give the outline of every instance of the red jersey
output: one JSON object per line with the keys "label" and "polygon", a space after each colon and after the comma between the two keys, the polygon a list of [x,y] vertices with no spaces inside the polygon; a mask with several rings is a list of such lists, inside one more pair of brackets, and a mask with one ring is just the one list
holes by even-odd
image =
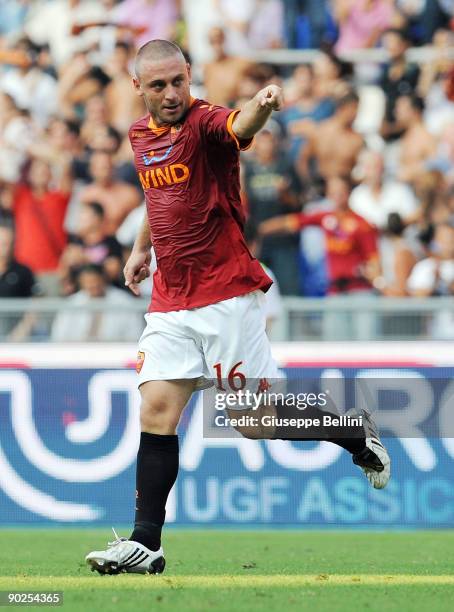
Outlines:
{"label": "red jersey", "polygon": [[135,165],[144,191],[151,234],[157,265],[149,311],[164,312],[201,307],[260,289],[267,290],[272,283],[257,260],[249,252],[242,233],[245,217],[240,198],[239,167],[239,150],[249,147],[251,140],[239,142],[231,127],[237,111],[211,105],[201,100],[192,100],[190,108],[180,123],[171,127],[156,127],[150,115],[136,121],[129,130],[129,136],[134,153]]}
{"label": "red jersey", "polygon": [[28,266],[35,273],[55,272],[59,264],[60,257],[67,242],[67,235],[64,229],[64,222],[69,201],[70,194],[54,191],[49,191],[39,198],[33,194],[30,188],[24,185],[20,185],[15,192],[13,207],[16,233],[15,248],[15,258],[21,263]]}
{"label": "red jersey", "polygon": [[297,227],[302,228],[309,225],[319,225],[325,233],[328,276],[330,284],[328,292],[332,294],[346,291],[370,289],[372,284],[364,277],[362,269],[365,263],[374,258],[378,257],[377,232],[366,220],[352,211],[342,213],[326,212],[307,214],[302,213],[295,216]]}

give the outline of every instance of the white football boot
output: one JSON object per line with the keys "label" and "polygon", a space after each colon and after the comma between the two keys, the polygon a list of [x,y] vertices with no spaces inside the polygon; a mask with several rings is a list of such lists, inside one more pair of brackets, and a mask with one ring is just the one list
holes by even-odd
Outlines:
{"label": "white football boot", "polygon": [[158,574],[163,572],[165,567],[165,561],[162,547],[156,551],[152,551],[141,544],[123,537],[119,538],[114,528],[113,530],[116,540],[108,543],[108,548],[103,551],[94,551],[88,554],[85,559],[92,571],[97,571],[101,574],[135,573],[144,574]]}
{"label": "white football boot", "polygon": [[370,413],[363,409],[362,411],[363,421],[363,425],[366,435],[366,447],[359,453],[352,456],[353,463],[359,466],[372,486],[376,489],[381,489],[386,486],[390,478],[390,466],[391,462],[387,451],[380,439],[377,426]]}

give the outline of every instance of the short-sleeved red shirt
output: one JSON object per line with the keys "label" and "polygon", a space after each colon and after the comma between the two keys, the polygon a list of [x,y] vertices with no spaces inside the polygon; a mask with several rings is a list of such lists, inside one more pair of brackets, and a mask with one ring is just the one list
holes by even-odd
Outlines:
{"label": "short-sleeved red shirt", "polygon": [[57,191],[50,191],[39,197],[35,196],[29,187],[25,185],[20,185],[15,192],[13,208],[15,223],[16,238],[15,243],[15,258],[21,263],[28,266],[35,273],[42,273],[55,272],[58,267],[60,258],[67,241],[67,235],[63,225],[70,197],[70,194]]}
{"label": "short-sleeved red shirt", "polygon": [[239,142],[231,128],[236,111],[216,106],[198,99],[193,101],[182,122],[171,127],[156,127],[149,115],[135,122],[128,131],[134,154],[135,164],[145,195],[152,240],[157,262],[150,311],[165,312],[201,307],[260,289],[267,290],[272,283],[257,260],[250,255],[243,236],[244,213],[240,198],[239,169],[239,150],[248,147],[251,141]]}
{"label": "short-sleeved red shirt", "polygon": [[378,256],[377,241],[377,231],[363,218],[352,211],[339,214],[327,211],[310,214],[303,213],[295,215],[295,226],[301,228],[311,225],[317,225],[321,227],[325,235],[328,275],[330,283],[329,293],[338,293],[344,290],[362,290],[371,288],[369,281],[364,277],[362,268],[366,262]]}

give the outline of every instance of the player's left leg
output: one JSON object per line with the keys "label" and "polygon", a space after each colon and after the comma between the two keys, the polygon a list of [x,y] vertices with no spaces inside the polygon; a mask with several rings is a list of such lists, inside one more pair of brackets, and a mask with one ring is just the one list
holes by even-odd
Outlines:
{"label": "player's left leg", "polygon": [[[218,378],[222,372],[222,387],[227,391],[234,391],[242,375],[247,383],[255,392],[262,381],[269,381],[272,385],[271,392],[277,386],[279,392],[282,381],[276,364],[271,354],[271,348],[265,329],[265,323],[261,305],[262,296],[259,291],[206,307],[200,326],[204,331],[203,343],[206,362],[213,381],[219,387]],[[269,415],[296,417],[301,416],[301,412],[290,409],[283,402],[272,405],[261,406],[259,410],[229,410],[229,416],[257,416],[259,425],[236,428],[244,437],[259,439],[310,440],[325,440],[341,446],[351,454],[353,462],[360,467],[371,484],[376,488],[384,488],[390,477],[390,460],[387,452],[379,437],[378,430],[370,413],[363,413],[363,425],[354,431],[347,428],[341,430],[334,428],[325,428],[299,438],[296,430],[290,431],[288,427],[260,426],[262,416]],[[331,411],[314,408],[303,412],[305,417],[312,416],[323,421],[323,415],[329,415]],[[338,417],[334,410],[332,417]],[[216,329],[216,334],[212,333],[212,328]]]}

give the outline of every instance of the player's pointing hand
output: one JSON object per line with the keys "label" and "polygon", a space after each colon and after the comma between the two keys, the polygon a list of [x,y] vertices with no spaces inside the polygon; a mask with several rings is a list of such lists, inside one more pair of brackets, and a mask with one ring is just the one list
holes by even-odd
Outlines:
{"label": "player's pointing hand", "polygon": [[269,85],[261,90],[256,94],[257,100],[261,107],[267,107],[277,111],[281,110],[283,106],[283,95],[282,90],[279,86],[275,85]]}

